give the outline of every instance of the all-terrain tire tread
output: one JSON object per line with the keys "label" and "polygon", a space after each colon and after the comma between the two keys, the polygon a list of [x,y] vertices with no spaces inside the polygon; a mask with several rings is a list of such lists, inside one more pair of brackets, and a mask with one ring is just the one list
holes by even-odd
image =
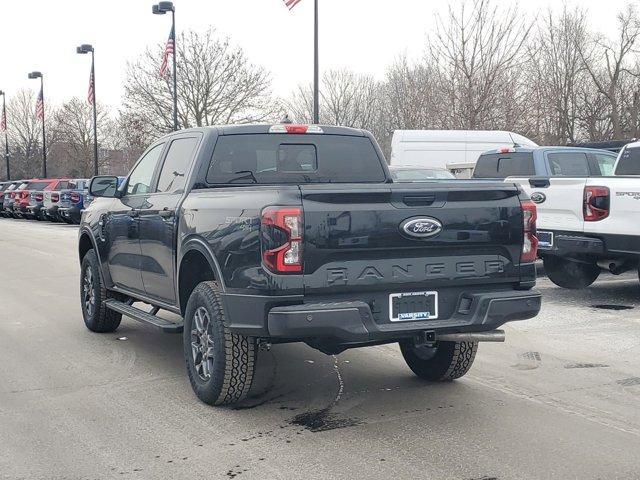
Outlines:
{"label": "all-terrain tire tread", "polygon": [[478,348],[478,342],[456,342],[450,365],[448,369],[443,376],[441,380],[444,381],[454,380],[463,376],[467,373],[473,364]]}
{"label": "all-terrain tire tread", "polygon": [[[224,360],[223,365],[219,365],[220,371],[216,367],[214,374],[222,374],[222,380],[219,393],[212,403],[216,405],[229,405],[242,401],[248,394],[253,381],[257,352],[255,339],[230,332],[225,325],[225,313],[223,304],[220,297],[221,293],[219,285],[214,281],[207,281],[198,285],[193,294],[202,294],[213,306],[211,317],[211,322],[219,322],[222,327],[224,351]],[[195,372],[194,374],[189,367],[187,372],[193,385]],[[185,350],[185,357],[190,354]],[[189,333],[185,329],[185,334]]]}

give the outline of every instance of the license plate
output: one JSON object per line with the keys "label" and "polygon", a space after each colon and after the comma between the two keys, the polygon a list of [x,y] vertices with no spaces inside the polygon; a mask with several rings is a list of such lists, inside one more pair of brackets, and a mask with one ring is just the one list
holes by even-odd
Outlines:
{"label": "license plate", "polygon": [[438,296],[437,292],[431,291],[425,291],[421,292],[414,292],[389,294],[389,317],[391,321],[413,321],[437,319],[438,315]]}
{"label": "license plate", "polygon": [[541,249],[549,249],[553,248],[554,236],[553,232],[542,231],[538,231],[536,235],[539,241],[538,248]]}

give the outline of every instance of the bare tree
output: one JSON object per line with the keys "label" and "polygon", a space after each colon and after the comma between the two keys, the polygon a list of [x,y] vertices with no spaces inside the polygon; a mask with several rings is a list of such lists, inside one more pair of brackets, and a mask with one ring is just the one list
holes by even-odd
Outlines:
{"label": "bare tree", "polygon": [[[370,128],[379,112],[378,92],[379,86],[372,76],[359,74],[343,69],[341,70],[328,70],[323,74],[320,91],[320,103],[321,123],[359,128]],[[311,84],[298,87],[291,100],[286,106],[297,121],[311,123],[313,116],[313,97]]]}
{"label": "bare tree", "polygon": [[504,9],[496,7],[491,0],[463,0],[458,8],[450,7],[446,18],[438,16],[435,33],[428,40],[426,60],[438,71],[440,87],[446,96],[449,107],[446,124],[453,128],[465,128],[469,129],[492,128],[503,119],[505,99],[501,97],[513,87],[515,69],[524,62],[522,52],[533,26],[518,10],[516,6]]}
{"label": "bare tree", "polygon": [[[20,90],[11,96],[7,104],[8,130],[11,154],[12,178],[28,178],[40,176],[41,172],[42,145],[41,140],[42,131],[40,121],[36,118],[35,111],[36,95],[30,90]],[[47,108],[47,115],[51,109]]]}
{"label": "bare tree", "polygon": [[[62,175],[78,178],[84,178],[93,176],[93,107],[83,100],[75,97],[60,106],[52,117],[53,124],[52,131],[59,140],[55,149],[55,167]],[[104,141],[110,128],[110,121],[104,107],[98,103],[97,107],[98,125],[98,141],[100,147]]]}
{"label": "bare tree", "polygon": [[540,141],[559,144],[576,141],[579,135],[578,115],[580,107],[580,94],[589,78],[579,51],[585,51],[587,41],[586,11],[578,8],[571,10],[565,5],[557,17],[550,9],[538,24],[535,37],[530,43],[527,54],[528,93],[537,100],[531,107],[538,109],[532,116],[538,120],[532,127]]}
{"label": "bare tree", "polygon": [[[207,125],[232,123],[250,116],[258,119],[271,111],[270,76],[264,68],[251,64],[242,49],[231,45],[229,38],[218,38],[212,28],[202,33],[188,31],[179,36],[177,53],[178,106],[178,117],[181,128]],[[157,134],[170,131],[173,125],[172,114],[172,79],[168,76],[161,79],[159,72],[163,48],[159,46],[154,49],[149,49],[135,62],[128,64],[124,88],[123,113],[126,118],[144,126],[148,132]]]}
{"label": "bare tree", "polygon": [[631,55],[637,54],[637,46],[640,35],[640,20],[635,6],[629,4],[626,9],[618,14],[618,33],[614,42],[601,35],[596,36],[586,45],[576,45],[597,92],[606,100],[611,132],[610,135],[615,138],[621,138],[625,135],[624,126],[625,104],[633,98],[632,92],[625,88],[631,83],[628,77],[638,75],[631,70]]}

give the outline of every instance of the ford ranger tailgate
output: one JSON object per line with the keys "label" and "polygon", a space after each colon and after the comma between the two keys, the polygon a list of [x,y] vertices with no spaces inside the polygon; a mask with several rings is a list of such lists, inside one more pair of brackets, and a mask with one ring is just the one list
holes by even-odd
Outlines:
{"label": "ford ranger tailgate", "polygon": [[320,295],[359,291],[400,291],[434,289],[459,285],[485,285],[489,283],[517,283],[519,279],[519,262],[523,239],[523,217],[517,187],[500,183],[453,182],[449,181],[425,184],[335,185],[300,185],[304,215],[304,279],[305,295]]}

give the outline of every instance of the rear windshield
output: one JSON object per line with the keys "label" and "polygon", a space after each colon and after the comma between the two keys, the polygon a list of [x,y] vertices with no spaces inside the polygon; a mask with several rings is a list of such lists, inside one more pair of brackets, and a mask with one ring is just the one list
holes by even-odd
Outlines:
{"label": "rear windshield", "polygon": [[474,170],[473,178],[505,178],[509,176],[534,176],[535,172],[533,156],[532,152],[514,152],[510,153],[497,153],[485,154],[479,157]]}
{"label": "rear windshield", "polygon": [[29,190],[44,190],[51,182],[46,181],[48,182],[29,182],[26,188]]}
{"label": "rear windshield", "polygon": [[640,148],[626,148],[622,153],[619,160],[616,168],[615,175],[640,175]]}
{"label": "rear windshield", "polygon": [[247,134],[247,135],[223,135],[217,141],[213,157],[206,179],[209,184],[259,184],[338,183],[363,182],[376,183],[385,181],[385,174],[379,157],[370,139],[365,137],[330,135]]}

